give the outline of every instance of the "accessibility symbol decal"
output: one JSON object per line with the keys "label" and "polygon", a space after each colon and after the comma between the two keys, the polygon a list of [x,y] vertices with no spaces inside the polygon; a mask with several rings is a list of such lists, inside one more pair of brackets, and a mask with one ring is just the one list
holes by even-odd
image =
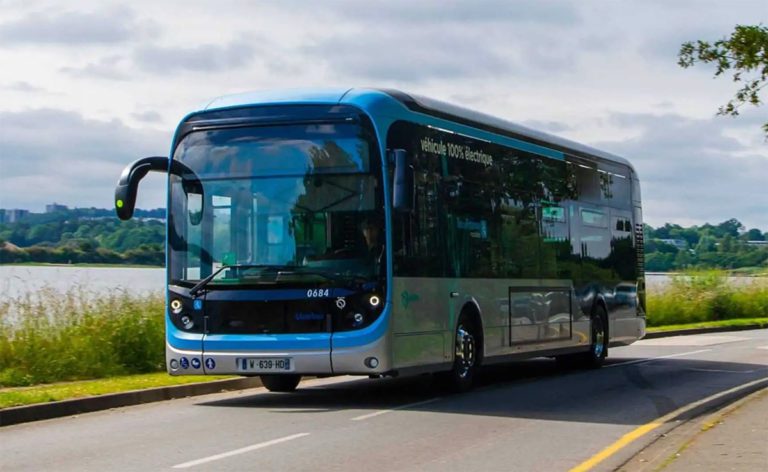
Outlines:
{"label": "accessibility symbol decal", "polygon": [[185,357],[181,357],[180,362],[180,366],[184,369],[188,369],[189,367],[189,360]]}
{"label": "accessibility symbol decal", "polygon": [[211,370],[215,369],[216,364],[214,359],[212,358],[207,358],[206,360],[205,358],[205,363],[206,369]]}
{"label": "accessibility symbol decal", "polygon": [[196,358],[192,358],[191,361],[191,365],[194,369],[198,369],[201,367],[201,363],[200,359]]}
{"label": "accessibility symbol decal", "polygon": [[202,310],[203,304],[202,300],[198,299],[195,299],[193,302],[193,309],[197,311]]}

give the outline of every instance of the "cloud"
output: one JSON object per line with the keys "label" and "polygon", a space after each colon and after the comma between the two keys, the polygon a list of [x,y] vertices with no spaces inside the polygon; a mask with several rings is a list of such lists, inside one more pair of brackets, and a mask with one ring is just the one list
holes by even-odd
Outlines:
{"label": "cloud", "polygon": [[564,123],[555,121],[527,120],[522,122],[523,125],[530,128],[548,133],[556,134],[565,132],[571,130],[570,126]]}
{"label": "cloud", "polygon": [[107,44],[122,43],[134,38],[145,37],[154,29],[145,21],[139,22],[133,11],[125,7],[116,7],[93,12],[66,11],[62,12],[34,12],[16,20],[0,24],[0,40],[6,43],[33,44],[41,44],[50,43],[68,46],[91,44]]}
{"label": "cloud", "polygon": [[408,27],[423,25],[453,23],[467,24],[472,23],[504,22],[508,24],[532,23],[553,25],[571,25],[580,22],[580,16],[574,5],[561,2],[544,2],[532,0],[511,2],[504,0],[485,1],[480,4],[469,2],[453,2],[441,0],[425,0],[417,2],[406,0],[393,1],[361,2],[353,0],[335,2],[339,16],[360,21],[378,23],[401,23]]}
{"label": "cloud", "polygon": [[735,121],[715,117],[708,119],[693,119],[673,114],[639,114],[615,113],[608,119],[614,125],[641,130],[637,137],[620,141],[597,143],[596,147],[627,157],[637,169],[640,177],[646,220],[655,226],[668,222],[686,224],[701,223],[705,221],[720,222],[735,217],[748,226],[768,229],[768,218],[765,211],[768,206],[768,195],[765,191],[765,184],[768,180],[768,157],[758,149],[730,136],[730,131],[746,129],[754,125],[753,120]]}
{"label": "cloud", "polygon": [[432,78],[449,79],[468,78],[511,73],[514,65],[514,59],[503,56],[491,48],[476,48],[473,44],[478,32],[466,31],[462,33],[436,30],[430,33],[431,41],[414,48],[423,32],[386,30],[382,31],[370,31],[364,36],[330,38],[305,48],[304,52],[308,56],[322,59],[330,72],[336,76],[362,78],[367,80],[415,82]]}
{"label": "cloud", "polygon": [[128,65],[125,57],[113,55],[105,57],[81,67],[74,67],[68,66],[61,69],[62,72],[80,78],[101,78],[105,79],[125,81],[130,80],[131,76],[127,69]]}
{"label": "cloud", "polygon": [[155,111],[150,110],[148,111],[133,113],[131,116],[136,120],[148,123],[157,123],[162,121],[162,117],[159,113]]}
{"label": "cloud", "polygon": [[[0,140],[3,144],[2,153],[3,170],[0,179],[0,207],[41,209],[47,202],[58,201],[73,206],[110,207],[115,183],[123,167],[135,159],[149,155],[166,155],[170,139],[170,133],[129,128],[118,120],[104,121],[86,119],[78,113],[52,109],[40,109],[20,112],[0,112]],[[163,187],[156,184],[143,189],[151,206],[163,206]]]}
{"label": "cloud", "polygon": [[36,86],[26,81],[18,81],[13,83],[6,85],[0,87],[0,89],[6,90],[14,92],[29,93],[35,93],[39,94],[48,92],[44,88]]}
{"label": "cloud", "polygon": [[[421,2],[348,2],[334,3],[336,7],[323,21],[336,21],[339,25],[331,35],[306,35],[301,51],[307,62],[320,62],[333,78],[358,79],[379,83],[383,81],[398,83],[476,79],[484,81],[515,78],[523,76],[551,75],[554,67],[561,75],[575,68],[577,52],[585,46],[573,35],[582,18],[574,5],[544,2],[511,2],[499,1],[485,2],[480,6],[469,3],[431,1]],[[542,34],[543,28],[551,28],[557,34]]]}
{"label": "cloud", "polygon": [[253,61],[256,51],[252,45],[244,41],[233,41],[226,45],[210,44],[203,44],[192,47],[162,47],[146,46],[138,48],[134,55],[134,61],[139,67],[148,72],[159,73],[166,73],[173,70],[183,70],[197,72],[219,72],[242,67],[247,65]]}

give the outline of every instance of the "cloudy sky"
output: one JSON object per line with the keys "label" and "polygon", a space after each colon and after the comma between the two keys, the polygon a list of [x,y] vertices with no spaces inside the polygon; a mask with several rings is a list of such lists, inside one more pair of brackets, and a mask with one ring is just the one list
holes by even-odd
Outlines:
{"label": "cloudy sky", "polygon": [[[171,135],[180,117],[216,96],[255,89],[355,86],[394,87],[466,106],[628,157],[638,169],[643,186],[646,221],[653,225],[718,223],[734,216],[748,226],[768,230],[768,146],[759,126],[768,119],[768,107],[746,109],[740,118],[715,117],[715,112],[736,90],[729,78],[712,79],[713,70],[705,65],[685,70],[676,65],[676,54],[683,40],[718,39],[729,34],[736,24],[768,24],[768,5],[765,0],[523,1],[334,1],[326,2],[221,0],[213,1],[71,1],[0,0],[0,208],[22,208],[41,212],[46,203],[56,202],[73,206],[110,207],[114,185],[123,166],[138,157],[168,154]],[[145,209],[163,206],[164,180],[155,174],[144,180],[137,205]]]}

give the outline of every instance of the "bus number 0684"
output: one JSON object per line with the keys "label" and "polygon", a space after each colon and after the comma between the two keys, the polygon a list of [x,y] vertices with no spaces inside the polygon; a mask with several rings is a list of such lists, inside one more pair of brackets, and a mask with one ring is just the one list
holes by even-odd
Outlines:
{"label": "bus number 0684", "polygon": [[311,289],[307,290],[307,298],[328,297],[330,296],[330,289]]}

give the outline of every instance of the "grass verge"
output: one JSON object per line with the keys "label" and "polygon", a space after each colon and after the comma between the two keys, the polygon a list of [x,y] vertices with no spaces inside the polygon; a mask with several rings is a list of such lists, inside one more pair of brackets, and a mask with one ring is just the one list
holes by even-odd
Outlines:
{"label": "grass verge", "polygon": [[4,408],[80,398],[143,389],[207,382],[236,377],[228,376],[183,376],[175,377],[163,372],[149,374],[122,376],[103,379],[40,385],[0,389],[0,408]]}
{"label": "grass verge", "polygon": [[759,325],[764,328],[768,328],[768,317],[763,317],[759,318],[747,318],[724,320],[699,322],[693,323],[668,325],[662,326],[650,327],[646,330],[649,332],[662,332],[679,330],[705,328],[714,328],[737,327],[753,325]]}

